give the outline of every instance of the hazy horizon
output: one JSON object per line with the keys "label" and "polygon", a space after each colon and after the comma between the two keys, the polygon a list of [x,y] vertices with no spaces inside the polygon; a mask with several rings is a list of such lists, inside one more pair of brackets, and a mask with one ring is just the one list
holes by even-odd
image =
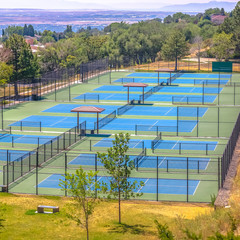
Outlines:
{"label": "hazy horizon", "polygon": [[[183,0],[180,2],[177,0],[172,0],[168,2],[161,0],[150,0],[146,2],[145,0],[115,0],[113,3],[112,0],[90,0],[90,2],[83,0],[41,0],[43,1],[35,0],[9,0],[1,3],[0,8],[21,9],[27,8],[34,9],[65,10],[75,9],[82,10],[125,10],[157,10],[163,7],[171,5],[177,5],[191,3],[207,3],[211,1],[207,0],[198,0],[197,2],[193,0]],[[225,0],[223,1],[216,1],[219,2],[239,2],[235,0]]]}

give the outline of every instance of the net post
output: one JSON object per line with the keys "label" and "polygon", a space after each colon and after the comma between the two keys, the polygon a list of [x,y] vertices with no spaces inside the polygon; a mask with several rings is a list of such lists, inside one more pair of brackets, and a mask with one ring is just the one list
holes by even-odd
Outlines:
{"label": "net post", "polygon": [[135,123],[135,135],[137,135],[137,125]]}
{"label": "net post", "polygon": [[14,137],[12,135],[12,148],[14,148]]}
{"label": "net post", "polygon": [[92,142],[91,138],[89,142],[90,144],[90,151],[92,151]]}
{"label": "net post", "polygon": [[181,156],[181,143],[179,143],[179,153]]}
{"label": "net post", "polygon": [[40,133],[42,130],[42,122],[40,120]]}
{"label": "net post", "polygon": [[157,184],[156,195],[157,193],[156,197],[156,201],[158,201],[158,185],[159,171],[158,167],[159,163],[159,158],[157,155],[157,167],[156,165],[157,173],[157,180],[156,178],[157,182],[156,186]]}
{"label": "net post", "polygon": [[200,172],[200,168],[199,170],[200,166],[199,160],[197,161],[198,165],[198,175]]}
{"label": "net post", "polygon": [[206,155],[208,155],[208,142],[206,145]]}
{"label": "net post", "polygon": [[40,140],[38,136],[37,140],[38,140],[37,146],[39,147],[40,143]]}
{"label": "net post", "polygon": [[169,167],[168,166],[169,160],[167,158],[167,172],[169,172]]}
{"label": "net post", "polygon": [[20,131],[23,131],[22,122],[21,120],[20,123]]}

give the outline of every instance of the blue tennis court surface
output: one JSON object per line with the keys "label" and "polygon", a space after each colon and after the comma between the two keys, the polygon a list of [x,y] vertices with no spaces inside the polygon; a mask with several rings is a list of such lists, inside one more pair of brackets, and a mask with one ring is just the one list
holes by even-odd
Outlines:
{"label": "blue tennis court surface", "polygon": [[[186,97],[184,96],[190,97],[194,100],[191,100],[195,103],[201,103],[202,101],[202,96],[194,95],[186,95],[160,94],[152,94],[152,95],[148,97],[145,101],[146,102],[172,102],[173,95],[174,96],[179,96]],[[100,100],[113,101],[127,101],[127,93],[98,93],[99,95]],[[216,100],[217,96],[215,95],[204,95],[204,102],[207,103],[212,103]],[[140,96],[140,94],[136,94],[132,93],[131,95],[130,93],[130,99],[133,99],[138,100]],[[74,98],[75,99],[82,99],[84,98],[84,94],[81,95]],[[86,94],[90,94],[92,93],[88,93]]]}
{"label": "blue tennis court surface", "polygon": [[10,161],[14,161],[19,158],[24,156],[25,155],[30,153],[29,151],[25,151],[11,150],[0,150],[0,161],[7,161],[7,159]]}
{"label": "blue tennis court surface", "polygon": [[[158,190],[159,194],[185,194],[194,195],[200,182],[199,180],[188,180],[188,184],[187,184],[187,180],[183,179],[158,179]],[[147,193],[155,193],[156,195],[157,189],[157,179],[153,178],[129,178],[129,181],[132,182],[136,181],[139,185],[141,181],[143,181],[145,185],[136,190],[134,191],[136,192]],[[52,174],[41,182],[38,185],[39,188],[53,188],[60,189],[59,182],[60,184],[60,179],[65,180],[64,176],[59,174]],[[105,183],[109,186],[109,178],[111,177],[102,176],[98,176],[98,181],[101,182]],[[187,187],[188,185],[188,190],[187,192]]]}
{"label": "blue tennis court surface", "polygon": [[[180,120],[177,122],[177,120],[167,120],[163,119],[159,120],[153,119],[139,119],[115,118],[115,119],[103,127],[102,129],[111,130],[124,130],[135,131],[136,124],[141,125],[159,126],[159,130],[163,132],[176,132],[177,128],[177,124],[178,122],[178,132],[191,132],[196,127],[197,121],[191,120],[186,120],[182,121]],[[71,128],[76,126],[77,121],[77,117],[52,116],[31,115],[33,116],[22,119],[22,121],[26,121],[26,125],[29,121],[33,122],[36,121],[41,121],[42,127],[53,128]],[[86,117],[80,117],[80,122],[87,121],[87,129],[94,129],[94,122],[96,122],[96,118]],[[151,131],[151,126],[148,130]],[[20,124],[17,121],[16,124]],[[13,122],[12,126],[15,126]]]}
{"label": "blue tennis court surface", "polygon": [[[217,146],[218,142],[210,141],[195,141],[165,140],[160,140],[158,144],[156,145],[156,149],[162,149],[177,150],[182,149],[180,150],[206,151],[206,149],[209,151],[214,151]],[[152,140],[141,140],[133,139],[128,143],[129,148],[142,148],[142,144],[140,143],[144,142],[144,147],[145,147],[149,149],[153,146],[151,144]],[[94,147],[106,147],[108,148],[113,146],[112,141],[115,139],[108,138],[104,138],[94,144]]]}
{"label": "blue tennis court surface", "polygon": [[[213,84],[217,85],[219,82],[221,85],[225,85],[227,84],[229,80],[220,80],[220,81],[217,79],[206,80],[204,79],[187,79],[180,78],[173,80],[173,84],[207,84],[205,85]],[[138,78],[134,78],[134,82],[141,83],[152,84],[156,84],[158,83],[158,79],[156,78],[142,78],[136,77]],[[124,81],[121,80],[123,79],[118,79],[113,82],[123,83],[121,82],[125,83],[128,82],[128,80],[126,77]],[[165,83],[167,82],[167,78],[160,78],[159,82],[163,82]],[[130,77],[129,80],[130,83],[132,81]]]}
{"label": "blue tennis court surface", "polygon": [[15,142],[13,143],[30,144],[44,144],[57,137],[53,136],[46,136],[28,135],[20,135],[12,134],[8,134],[1,138],[0,137],[0,142],[10,143]]}
{"label": "blue tennis court surface", "polygon": [[[145,106],[141,106],[136,105],[123,114],[126,115],[137,115],[156,116],[177,116],[177,107],[161,107]],[[45,110],[42,112],[63,113],[70,113],[71,109],[75,108],[77,106],[89,106],[91,105],[86,105],[66,104],[59,104],[55,106]],[[197,115],[197,108],[195,107],[179,107],[179,111],[178,112],[179,116],[186,117],[196,117]],[[103,108],[107,109],[102,113],[104,114],[108,114],[122,106],[110,105],[94,105],[97,107]],[[201,117],[205,114],[208,109],[209,108],[199,108],[199,117]],[[75,114],[77,113],[72,113]]]}
{"label": "blue tennis court surface", "polygon": [[[209,73],[206,74],[202,73],[184,73],[179,77],[184,78],[189,78],[196,79],[194,78],[205,79],[213,79],[211,78],[219,79],[219,74]],[[135,73],[130,74],[126,77],[147,77],[145,78],[153,77],[157,78],[158,77],[158,73],[151,73],[141,72],[137,72]],[[231,75],[229,74],[220,74],[220,79],[230,79],[231,77]],[[168,73],[160,73],[159,75],[160,77],[164,77],[169,78],[170,74]],[[171,75],[174,76],[174,74]]]}
{"label": "blue tennis court surface", "polygon": [[[222,88],[217,89],[219,88],[211,87],[213,88],[204,87],[204,89],[201,87],[187,87],[169,86],[164,86],[157,92],[161,93],[163,92],[168,93],[172,93],[170,92],[177,93],[203,93],[203,92],[207,94],[216,94],[221,92],[222,90]],[[113,91],[118,92],[127,91],[127,88],[122,86],[115,86],[109,85],[105,85],[103,86],[102,86],[93,90],[94,91],[106,91],[110,92]],[[130,92],[142,92],[142,88],[130,88]],[[148,87],[145,90],[145,92],[151,89],[152,88]]]}
{"label": "blue tennis court surface", "polygon": [[[160,157],[150,156],[146,156],[142,158],[138,164],[138,168],[152,168],[167,169],[187,169],[187,158],[183,157]],[[96,159],[96,155],[94,154],[81,154],[75,158],[68,163],[70,165],[92,166],[96,165],[95,164],[95,161],[97,161],[97,166],[102,167],[103,165],[100,160],[101,159]],[[188,158],[188,169],[195,170],[206,170],[209,162],[211,160],[208,158]],[[138,156],[129,156],[132,161]]]}

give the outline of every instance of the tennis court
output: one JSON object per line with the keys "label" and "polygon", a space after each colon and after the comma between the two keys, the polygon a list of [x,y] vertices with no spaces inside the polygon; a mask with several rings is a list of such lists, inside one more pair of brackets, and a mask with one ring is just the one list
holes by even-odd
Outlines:
{"label": "tennis court", "polygon": [[[201,98],[197,98],[196,99],[197,95],[187,95],[159,94],[151,94],[146,100],[146,101],[151,102],[172,102],[173,95],[174,96],[184,97],[186,96],[192,98],[194,103],[200,103],[202,102],[202,97],[204,98],[204,102],[207,103],[212,103],[216,100],[217,96],[218,95],[210,95],[198,96],[201,97]],[[127,101],[127,93],[98,93],[100,101]],[[130,99],[133,99],[138,100],[141,94],[136,94],[132,93],[131,95],[130,93]],[[84,99],[84,94],[83,94],[73,98],[73,100],[75,99],[77,100]],[[91,93],[86,93],[87,95],[91,95]]]}
{"label": "tennis court", "polygon": [[[223,88],[219,88],[211,87],[212,88],[204,87],[205,88],[199,87],[187,87],[169,86],[164,86],[160,88],[159,93],[165,92],[163,93],[199,93],[214,94],[221,93],[221,92]],[[104,85],[93,90],[96,91],[103,91],[112,92],[110,91],[118,92],[122,92],[122,91],[126,92],[127,90],[127,88],[122,86],[116,86],[108,85]],[[134,87],[130,88],[130,92],[142,92],[142,88],[137,88]],[[145,92],[151,89],[150,87],[146,87],[145,90]]]}
{"label": "tennis court", "polygon": [[0,149],[0,161],[5,161],[9,160],[10,162],[13,161],[17,160],[17,159],[22,157],[28,154],[30,154],[30,152],[29,151],[25,151],[11,150],[6,150]]}
{"label": "tennis court", "polygon": [[[200,79],[219,79],[219,74],[209,73],[182,73],[181,76],[181,78],[185,78]],[[128,75],[127,77],[142,77],[146,78],[153,77],[157,78],[158,77],[158,73],[154,73],[140,72],[136,72]],[[231,74],[220,74],[220,79],[229,79],[231,78]],[[160,73],[159,75],[160,77],[164,77],[169,78],[170,74],[168,73]],[[175,74],[172,74],[172,78],[174,75]]]}
{"label": "tennis court", "polygon": [[8,134],[1,138],[0,137],[0,142],[8,143],[12,143],[12,142],[16,143],[27,144],[44,144],[57,137],[55,136],[47,136],[29,135],[22,135],[12,134]]}
{"label": "tennis court", "polygon": [[[193,141],[173,140],[160,140],[155,147],[155,149],[174,150],[179,150],[181,147],[181,150],[198,151],[206,151],[206,147],[208,151],[214,151],[219,143],[215,141]],[[144,143],[145,148],[151,149],[152,147],[152,140],[133,139],[135,140],[130,140],[129,145],[128,143],[129,148],[141,148],[142,146],[141,142],[145,142]],[[106,147],[108,148],[113,146],[112,141],[114,139],[108,138],[104,138],[94,144],[94,147]]]}
{"label": "tennis court", "polygon": [[[136,115],[155,116],[177,116],[177,107],[162,107],[144,106],[140,106],[136,105],[129,109],[126,113],[125,111],[124,115]],[[178,112],[179,116],[186,117],[196,117],[198,113],[199,117],[203,117],[206,112],[207,112],[208,108],[199,108],[199,110],[198,111],[196,107],[186,107],[182,108],[179,108]],[[47,109],[41,112],[52,113],[70,113],[71,110],[76,107],[85,106],[93,106],[93,105],[88,105],[68,104],[59,104],[55,106]],[[121,106],[118,105],[94,105],[96,107],[104,108],[106,110],[102,113],[104,114],[108,114],[116,110]],[[89,113],[87,114],[91,114],[93,113]],[[85,113],[80,113],[83,114]]]}
{"label": "tennis court", "polygon": [[[209,84],[216,85],[218,84],[225,85],[230,81],[228,80],[222,80],[214,79],[208,80],[210,79],[205,80],[197,79],[190,79],[176,78],[178,79],[174,79],[173,82],[175,84],[200,84],[211,85]],[[141,78],[138,77],[134,78],[121,78],[114,81],[116,83],[122,83],[133,82],[151,84],[156,84],[158,83],[158,79],[156,78]],[[162,82],[166,83],[168,82],[168,78],[163,78],[161,76],[159,81]]]}
{"label": "tennis court", "polygon": [[[190,195],[194,195],[200,182],[199,180],[188,180],[188,184],[186,179],[158,179],[158,193],[161,194],[182,194],[186,195],[187,193]],[[145,185],[143,187],[139,187],[139,189],[135,190],[135,192],[144,193],[157,193],[157,179],[153,178],[129,178],[129,181],[132,182],[136,181],[139,185],[143,181]],[[65,180],[64,176],[59,174],[52,174],[41,182],[38,185],[39,188],[55,188],[60,189],[59,182],[60,184],[60,179]],[[103,176],[99,176],[98,175],[97,180],[106,184],[109,185],[109,177]]]}
{"label": "tennis court", "polygon": [[[183,121],[159,119],[161,120],[151,119],[142,119],[136,118],[138,119],[124,118],[114,118],[113,121],[102,127],[102,129],[107,130],[124,130],[135,131],[136,124],[143,125],[160,126],[161,131],[168,132],[176,132],[177,128],[179,132],[192,132],[197,125],[197,121],[193,120],[185,120]],[[71,128],[76,126],[77,121],[77,117],[59,116],[51,116],[33,115],[21,120],[26,122],[30,121],[31,122],[36,121],[40,121],[43,128]],[[84,117],[80,116],[80,122],[87,121],[87,129],[94,129],[94,122],[96,122],[96,117],[92,118],[93,117]],[[16,126],[13,122],[12,126]],[[18,124],[18,122],[15,123]]]}
{"label": "tennis court", "polygon": [[[143,158],[139,161],[138,165],[138,169],[145,168],[152,168],[154,169],[158,167],[160,169],[187,169],[187,163],[188,165],[188,169],[195,170],[206,170],[207,167],[210,161],[210,158],[196,158],[192,157],[188,158],[188,164],[187,162],[187,158],[185,157],[163,157],[147,156],[143,156]],[[68,163],[70,165],[92,166],[94,166],[97,162],[97,166],[102,167],[103,165],[100,160],[100,159],[97,158],[96,154],[80,154]],[[128,157],[133,161],[137,156],[132,155]]]}

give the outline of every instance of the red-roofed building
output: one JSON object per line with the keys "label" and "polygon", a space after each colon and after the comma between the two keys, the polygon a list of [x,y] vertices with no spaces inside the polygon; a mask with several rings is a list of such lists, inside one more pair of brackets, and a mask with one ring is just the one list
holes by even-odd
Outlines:
{"label": "red-roofed building", "polygon": [[219,25],[223,23],[225,18],[227,18],[227,16],[220,15],[216,15],[214,13],[211,17],[211,22],[216,25]]}

